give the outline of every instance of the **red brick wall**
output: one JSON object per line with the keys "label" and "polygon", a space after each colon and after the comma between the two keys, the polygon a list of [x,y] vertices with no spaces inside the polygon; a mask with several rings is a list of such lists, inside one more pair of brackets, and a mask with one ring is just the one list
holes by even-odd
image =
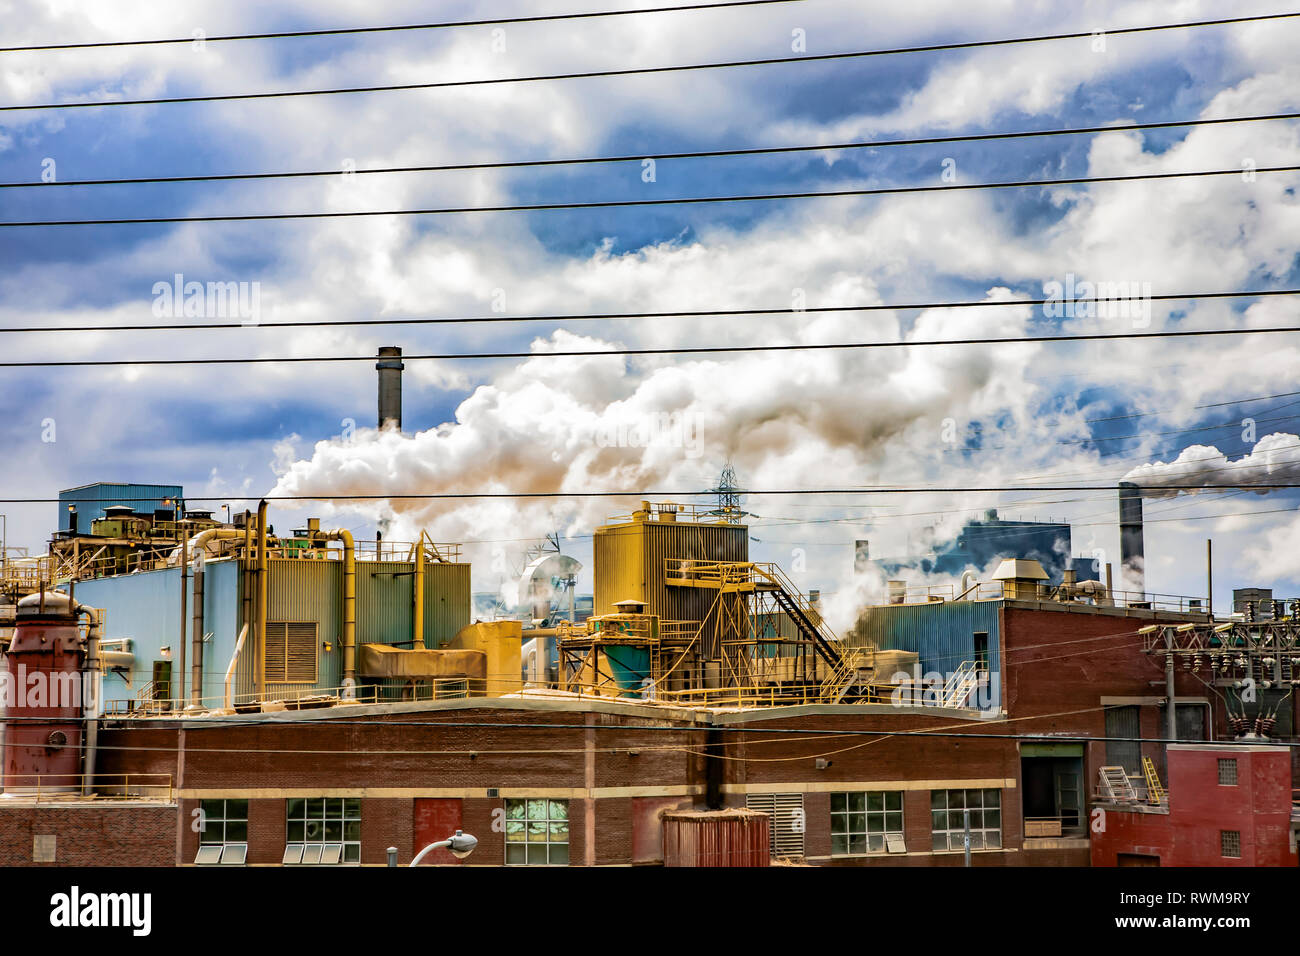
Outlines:
{"label": "red brick wall", "polygon": [[[174,864],[177,811],[176,806],[93,806],[61,808],[22,806],[0,807],[0,866],[54,865],[59,866],[169,866]],[[56,834],[56,855],[54,864],[33,864],[33,836]]]}

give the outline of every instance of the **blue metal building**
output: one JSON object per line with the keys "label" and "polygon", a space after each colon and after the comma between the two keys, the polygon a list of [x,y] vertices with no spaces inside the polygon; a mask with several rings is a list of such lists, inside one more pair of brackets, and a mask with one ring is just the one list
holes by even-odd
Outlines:
{"label": "blue metal building", "polygon": [[183,487],[178,485],[96,482],[59,491],[59,503],[55,526],[60,530],[68,530],[75,514],[75,531],[80,534],[90,534],[92,520],[103,517],[106,508],[116,505],[126,505],[143,514],[150,514],[156,510],[172,510],[177,502],[183,502]]}

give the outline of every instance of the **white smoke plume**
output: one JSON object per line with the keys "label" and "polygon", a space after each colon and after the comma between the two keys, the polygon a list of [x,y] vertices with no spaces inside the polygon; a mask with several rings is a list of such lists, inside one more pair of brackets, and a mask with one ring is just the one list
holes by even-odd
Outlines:
{"label": "white smoke plume", "polygon": [[[1141,465],[1129,471],[1123,479],[1141,485],[1144,499],[1169,498],[1197,492],[1167,487],[1171,485],[1201,486],[1220,485],[1249,489],[1253,485],[1300,481],[1300,436],[1284,433],[1274,433],[1261,438],[1248,455],[1232,460],[1213,446],[1193,445],[1183,450],[1177,458],[1168,463],[1160,461]],[[1257,494],[1267,495],[1271,489],[1259,488]]]}

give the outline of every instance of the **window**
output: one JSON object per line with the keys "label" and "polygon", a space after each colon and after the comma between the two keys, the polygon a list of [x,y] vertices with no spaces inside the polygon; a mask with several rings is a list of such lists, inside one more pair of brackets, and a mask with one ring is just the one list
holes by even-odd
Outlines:
{"label": "window", "polygon": [[1000,813],[1001,805],[1001,791],[997,789],[974,789],[970,790],[936,790],[931,792],[933,850],[964,850],[964,814],[968,810],[972,849],[1000,849],[1002,845]]}
{"label": "window", "polygon": [[315,683],[317,679],[317,624],[313,622],[267,622],[266,627],[265,656],[265,678],[267,683]]}
{"label": "window", "polygon": [[505,804],[505,817],[506,865],[567,865],[569,861],[569,840],[568,801],[542,798],[531,799],[506,799]]}
{"label": "window", "polygon": [[311,799],[291,799],[287,801],[286,849],[282,862],[286,865],[324,865],[360,862],[360,819],[361,802],[359,798],[315,798]]}
{"label": "window", "polygon": [[[902,852],[901,838],[903,833],[902,791],[834,793],[830,794],[831,820],[831,855],[852,855],[883,852]],[[898,840],[892,841],[899,849],[894,849],[887,837],[891,835],[898,836]]]}
{"label": "window", "polygon": [[1241,840],[1240,831],[1221,831],[1221,855],[1226,858],[1241,858]]}
{"label": "window", "polygon": [[1218,768],[1218,781],[1219,785],[1230,786],[1236,786],[1238,783],[1238,762],[1236,758],[1221,758],[1217,760]]}
{"label": "window", "polygon": [[770,817],[769,842],[770,853],[773,858],[802,858],[805,853],[805,840],[806,821],[802,793],[746,794],[746,807],[750,809],[768,813]]}
{"label": "window", "polygon": [[989,669],[989,637],[988,632],[974,632],[973,638],[975,662],[979,671],[986,671]]}
{"label": "window", "polygon": [[216,864],[243,865],[246,861],[248,846],[248,800],[204,800],[200,802],[200,812],[197,818],[199,825],[199,849],[194,863],[203,865]]}

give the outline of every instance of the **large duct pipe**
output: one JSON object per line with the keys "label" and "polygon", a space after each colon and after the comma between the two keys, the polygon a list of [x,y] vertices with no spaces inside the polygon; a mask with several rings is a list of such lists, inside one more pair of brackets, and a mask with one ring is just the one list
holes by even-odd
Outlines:
{"label": "large duct pipe", "polygon": [[216,539],[232,539],[247,534],[238,528],[207,528],[189,541],[189,552],[194,558],[192,597],[191,675],[190,692],[190,704],[195,707],[202,707],[204,609],[204,562],[207,542]]}
{"label": "large duct pipe", "polygon": [[82,688],[82,701],[87,710],[85,714],[85,733],[82,775],[82,796],[89,796],[94,790],[94,779],[97,751],[98,716],[102,707],[100,675],[100,641],[102,637],[102,617],[101,610],[78,604],[77,610],[88,617],[86,673],[91,684],[91,693],[87,695],[85,687]]}
{"label": "large duct pipe", "polygon": [[267,502],[263,500],[259,503],[257,517],[257,564],[256,623],[253,648],[255,691],[260,697],[264,687],[264,670],[268,588],[267,575]]}
{"label": "large duct pipe", "polygon": [[381,430],[389,428],[401,431],[401,375],[404,365],[401,360],[402,351],[400,347],[379,347],[376,366],[378,373],[378,426]]}
{"label": "large duct pipe", "polygon": [[1119,490],[1121,579],[1125,589],[1141,593],[1145,591],[1144,560],[1144,539],[1141,488],[1133,482],[1120,482]]}
{"label": "large duct pipe", "polygon": [[421,530],[416,546],[413,583],[412,648],[417,650],[425,649],[424,632],[425,541],[425,532]]}
{"label": "large duct pipe", "polygon": [[344,544],[344,585],[343,634],[342,638],[344,662],[343,677],[345,685],[350,687],[355,684],[356,658],[355,566],[355,546],[352,534],[347,529],[337,529],[323,533],[326,540],[338,540]]}

